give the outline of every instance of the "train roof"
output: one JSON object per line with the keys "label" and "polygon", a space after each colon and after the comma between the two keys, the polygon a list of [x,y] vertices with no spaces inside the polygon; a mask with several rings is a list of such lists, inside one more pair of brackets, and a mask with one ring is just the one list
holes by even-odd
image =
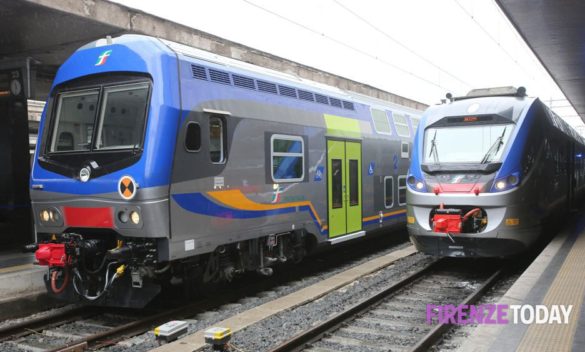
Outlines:
{"label": "train roof", "polygon": [[463,99],[455,99],[452,101],[444,104],[432,106],[427,109],[423,115],[426,119],[426,127],[445,117],[458,116],[497,115],[512,122],[517,123],[523,114],[524,110],[536,103],[541,104],[546,112],[547,117],[552,124],[556,128],[566,135],[584,145],[585,145],[585,139],[578,133],[567,123],[537,98],[522,95],[508,94],[503,94],[499,95],[490,95],[470,96]]}
{"label": "train roof", "polygon": [[241,73],[245,73],[262,76],[279,83],[289,84],[293,83],[296,86],[301,87],[318,92],[334,96],[340,99],[350,100],[366,104],[375,107],[381,107],[404,111],[413,115],[421,115],[421,111],[384,100],[369,96],[349,91],[343,90],[337,87],[306,79],[289,72],[282,72],[226,57],[196,48],[164,39],[159,40],[165,44],[173,51],[181,55],[198,60],[205,61],[214,65],[218,65]]}

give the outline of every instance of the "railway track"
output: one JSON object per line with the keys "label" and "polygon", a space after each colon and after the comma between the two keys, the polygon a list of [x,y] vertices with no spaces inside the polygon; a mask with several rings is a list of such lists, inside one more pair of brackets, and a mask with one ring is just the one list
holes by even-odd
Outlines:
{"label": "railway track", "polygon": [[435,344],[451,325],[443,324],[429,324],[426,319],[426,304],[443,305],[473,304],[491,287],[497,282],[503,271],[498,267],[490,268],[489,264],[484,267],[458,267],[456,262],[444,259],[439,260],[407,277],[399,282],[309,329],[302,332],[272,349],[271,352],[307,351],[322,352],[357,351],[425,351]]}
{"label": "railway track", "polygon": [[[192,318],[200,313],[214,310],[221,306],[248,296],[253,296],[287,282],[301,279],[313,275],[328,267],[334,268],[348,259],[357,259],[361,256],[374,255],[373,251],[364,245],[353,249],[349,256],[343,260],[338,256],[327,255],[303,263],[299,266],[295,267],[298,271],[268,278],[259,278],[251,283],[245,280],[234,282],[230,289],[221,290],[210,298],[200,299],[195,303],[167,308],[163,311],[142,311],[94,307],[80,307],[63,311],[0,328],[0,350],[21,351],[77,351],[105,347],[148,331],[155,326],[171,320]],[[323,266],[323,258],[330,258],[324,261],[329,265]]]}

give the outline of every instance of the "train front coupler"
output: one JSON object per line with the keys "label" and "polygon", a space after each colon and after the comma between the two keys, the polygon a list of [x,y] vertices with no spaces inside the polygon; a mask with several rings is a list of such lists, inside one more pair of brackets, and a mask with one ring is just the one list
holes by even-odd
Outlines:
{"label": "train front coupler", "polygon": [[[35,256],[39,265],[48,266],[49,271],[45,278],[48,291],[55,296],[62,298],[71,299],[75,294],[87,301],[94,302],[105,296],[107,292],[113,288],[116,281],[121,282],[120,285],[127,286],[128,282],[121,281],[125,273],[130,266],[134,267],[138,262],[142,264],[149,258],[155,256],[151,253],[153,244],[124,244],[120,241],[115,241],[98,238],[86,238],[79,234],[68,233],[58,236],[54,236],[48,241],[36,244]],[[116,243],[114,248],[109,248],[113,243]],[[132,287],[136,280],[132,279]]]}

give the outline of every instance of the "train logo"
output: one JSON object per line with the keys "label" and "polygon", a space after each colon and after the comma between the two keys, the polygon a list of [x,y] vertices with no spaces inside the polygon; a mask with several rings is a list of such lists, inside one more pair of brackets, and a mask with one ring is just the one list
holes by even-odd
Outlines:
{"label": "train logo", "polygon": [[107,60],[107,58],[111,55],[112,51],[113,50],[108,50],[104,52],[98,57],[98,60],[95,65],[96,66],[101,66],[105,64]]}
{"label": "train logo", "polygon": [[130,200],[133,199],[136,194],[136,192],[137,188],[136,183],[132,177],[128,176],[123,176],[119,181],[118,187],[118,191],[121,197],[126,200]]}

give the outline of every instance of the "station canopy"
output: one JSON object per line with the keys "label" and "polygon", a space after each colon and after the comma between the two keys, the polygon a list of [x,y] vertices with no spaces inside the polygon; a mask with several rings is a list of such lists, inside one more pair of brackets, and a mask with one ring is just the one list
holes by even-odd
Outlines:
{"label": "station canopy", "polygon": [[496,0],[500,7],[558,85],[581,118],[585,123],[585,0]]}

